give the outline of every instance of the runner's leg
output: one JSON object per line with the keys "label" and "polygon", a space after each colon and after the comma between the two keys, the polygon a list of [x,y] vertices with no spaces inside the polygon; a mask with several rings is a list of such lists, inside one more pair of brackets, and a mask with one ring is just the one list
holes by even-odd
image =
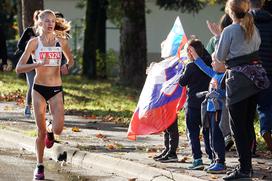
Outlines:
{"label": "runner's leg", "polygon": [[43,159],[45,143],[44,140],[45,140],[46,132],[45,114],[46,102],[45,100],[37,91],[33,90],[33,101],[34,113],[37,127],[38,131],[38,135],[36,141],[36,150],[37,162],[39,163],[43,163]]}
{"label": "runner's leg", "polygon": [[52,130],[54,134],[60,135],[63,129],[64,125],[64,110],[63,101],[62,92],[61,92],[57,94],[49,100],[49,104],[51,113],[53,119],[52,124]]}

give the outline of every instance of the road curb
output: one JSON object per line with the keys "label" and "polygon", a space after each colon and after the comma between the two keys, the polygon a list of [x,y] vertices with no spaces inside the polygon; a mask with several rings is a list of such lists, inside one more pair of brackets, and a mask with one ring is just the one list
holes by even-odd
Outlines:
{"label": "road curb", "polygon": [[[186,175],[157,168],[127,160],[116,158],[106,155],[102,153],[93,153],[80,150],[76,148],[72,148],[61,144],[55,143],[52,149],[45,149],[45,156],[53,159],[57,161],[60,155],[67,154],[66,160],[67,162],[80,167],[87,169],[98,168],[104,170],[108,172],[115,173],[125,176],[129,178],[137,178],[137,180],[150,180],[154,181],[163,180],[163,181],[172,180],[183,181],[181,180],[192,181],[202,181],[202,179],[197,178]],[[0,132],[0,139],[16,144],[20,149],[23,148],[29,151],[35,152],[35,138],[27,136],[17,132],[8,130],[3,128]]]}

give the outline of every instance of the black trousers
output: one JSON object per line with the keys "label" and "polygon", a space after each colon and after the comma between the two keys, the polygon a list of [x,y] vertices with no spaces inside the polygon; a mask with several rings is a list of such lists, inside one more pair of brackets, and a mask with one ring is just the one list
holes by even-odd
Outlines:
{"label": "black trousers", "polygon": [[176,153],[177,147],[178,149],[179,140],[178,123],[177,117],[173,124],[168,127],[164,132],[164,144],[167,151],[168,149],[168,153]]}
{"label": "black trousers", "polygon": [[239,158],[240,166],[240,171],[241,171],[245,173],[249,173],[252,168],[252,149],[251,149],[255,134],[254,129],[254,120],[256,109],[256,95],[249,97],[239,102],[228,106],[229,113],[230,113],[231,124],[232,132],[233,130],[236,145]]}

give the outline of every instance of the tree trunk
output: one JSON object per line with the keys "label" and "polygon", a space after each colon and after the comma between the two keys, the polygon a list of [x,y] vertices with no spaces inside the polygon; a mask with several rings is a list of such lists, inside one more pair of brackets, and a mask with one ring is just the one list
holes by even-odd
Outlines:
{"label": "tree trunk", "polygon": [[139,88],[143,86],[145,79],[145,73],[147,61],[146,35],[145,8],[145,0],[122,0],[122,8],[124,11],[124,16],[121,23],[120,52],[120,59],[121,63],[120,72],[120,80],[122,84]]}
{"label": "tree trunk", "polygon": [[100,57],[99,64],[99,68],[97,73],[101,78],[105,78],[107,77],[106,62],[106,21],[107,17],[106,16],[107,4],[107,0],[100,0],[99,3],[99,7],[96,7],[99,9],[97,13],[98,13],[97,15],[96,34],[96,49],[98,50]]}
{"label": "tree trunk", "polygon": [[42,10],[44,7],[43,0],[22,0],[22,16],[23,28],[26,29],[28,27],[33,25],[33,15],[36,10]]}
{"label": "tree trunk", "polygon": [[15,1],[17,2],[17,18],[19,31],[19,35],[21,36],[24,30],[23,28],[22,17],[22,1],[20,0]]}
{"label": "tree trunk", "polygon": [[96,44],[95,40],[96,32],[97,18],[98,10],[97,8],[99,4],[99,0],[87,0],[86,11],[85,24],[84,43],[83,62],[83,75],[90,79],[92,79],[96,78]]}

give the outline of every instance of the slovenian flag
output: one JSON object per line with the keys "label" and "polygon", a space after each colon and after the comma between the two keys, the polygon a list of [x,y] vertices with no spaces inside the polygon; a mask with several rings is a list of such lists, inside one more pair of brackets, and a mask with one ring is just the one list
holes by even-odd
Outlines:
{"label": "slovenian flag", "polygon": [[161,132],[168,128],[175,120],[177,115],[177,111],[183,107],[186,99],[186,89],[179,86],[179,79],[182,73],[183,67],[184,66],[183,61],[187,59],[186,53],[183,48],[187,41],[185,33],[179,18],[178,16],[171,30],[166,39],[161,43],[161,57],[166,59],[157,63],[152,63],[149,68],[145,84],[141,93],[137,107],[132,117],[128,131],[128,138],[135,141],[137,135],[147,135]]}

